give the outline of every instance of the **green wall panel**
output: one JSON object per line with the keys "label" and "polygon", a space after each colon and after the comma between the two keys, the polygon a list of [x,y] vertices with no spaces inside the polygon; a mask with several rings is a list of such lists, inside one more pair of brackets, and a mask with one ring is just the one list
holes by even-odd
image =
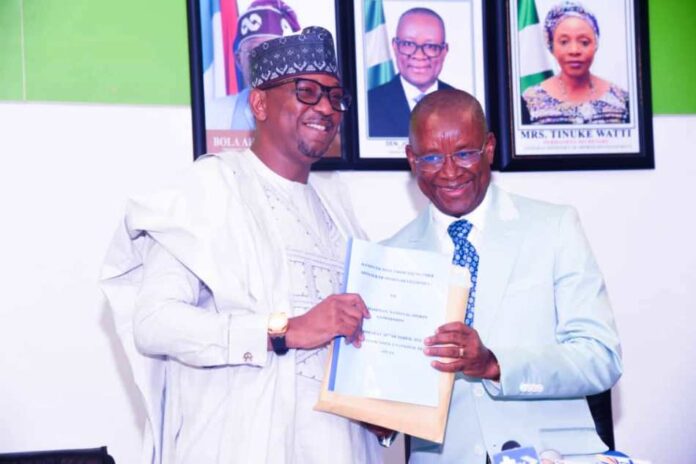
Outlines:
{"label": "green wall panel", "polygon": [[21,0],[0,0],[0,100],[23,100],[23,82],[21,36]]}
{"label": "green wall panel", "polygon": [[657,114],[677,114],[696,113],[696,0],[649,0],[651,70],[652,82],[653,112]]}
{"label": "green wall panel", "polygon": [[[189,99],[186,9],[184,0],[0,0],[0,100],[21,100],[23,84],[21,55],[20,24],[22,5],[24,20],[26,100],[63,101],[157,104],[187,104]],[[696,0],[649,0],[653,110],[657,114],[677,114],[696,113],[696,12]]]}
{"label": "green wall panel", "polygon": [[83,102],[188,104],[189,100],[185,3],[181,1],[163,0],[24,0],[27,100],[47,101],[79,101]]}

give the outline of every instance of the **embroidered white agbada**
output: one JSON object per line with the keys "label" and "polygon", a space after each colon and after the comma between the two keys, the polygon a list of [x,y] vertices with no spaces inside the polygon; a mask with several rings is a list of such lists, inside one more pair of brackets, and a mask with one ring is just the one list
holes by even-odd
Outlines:
{"label": "embroidered white agbada", "polygon": [[[143,463],[302,463],[328,455],[336,463],[381,462],[381,451],[374,436],[358,425],[339,417],[310,410],[316,399],[325,350],[291,350],[283,357],[266,351],[266,316],[274,310],[298,315],[340,288],[342,249],[348,236],[362,237],[344,192],[335,180],[312,179],[310,186],[284,184],[249,151],[201,157],[185,178],[157,194],[129,201],[125,220],[109,251],[103,271],[102,287],[113,309],[117,330],[132,366],[135,379],[144,397],[148,415]],[[143,303],[160,299],[156,285],[141,289],[141,280],[146,273],[149,281],[173,285],[176,303],[167,303],[166,314]],[[135,318],[139,347],[135,345],[133,326],[136,299],[140,304]],[[145,356],[141,351],[166,354]],[[301,277],[309,269],[312,278]],[[154,261],[159,271],[149,269]],[[312,290],[304,292],[302,282]]]}

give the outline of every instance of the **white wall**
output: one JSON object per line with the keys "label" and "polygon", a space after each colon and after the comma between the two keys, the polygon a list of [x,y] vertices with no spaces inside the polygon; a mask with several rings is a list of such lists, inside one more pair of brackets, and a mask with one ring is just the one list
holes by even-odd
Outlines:
{"label": "white wall", "polygon": [[[142,415],[125,359],[115,339],[105,304],[96,286],[99,267],[127,193],[147,189],[191,160],[190,114],[188,108],[0,103],[0,153],[4,163],[0,172],[0,279],[3,301],[0,305],[0,452],[107,445],[119,464],[136,462]],[[654,120],[657,170],[641,171],[496,174],[498,183],[509,190],[552,201],[576,205],[608,283],[624,347],[625,373],[614,392],[617,447],[635,456],[652,459],[655,463],[688,462],[693,456],[691,440],[696,434],[696,390],[694,326],[696,314],[691,293],[696,289],[696,248],[691,240],[696,227],[691,204],[696,195],[696,117],[658,117]],[[376,239],[384,238],[415,214],[424,201],[406,172],[350,172],[345,174],[365,229]]]}

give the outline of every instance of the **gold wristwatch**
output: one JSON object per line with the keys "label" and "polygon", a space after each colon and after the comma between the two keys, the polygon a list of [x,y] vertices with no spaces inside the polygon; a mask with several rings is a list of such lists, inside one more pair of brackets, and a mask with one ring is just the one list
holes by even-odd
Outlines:
{"label": "gold wristwatch", "polygon": [[288,349],[285,336],[288,328],[288,317],[286,313],[282,312],[275,312],[270,314],[268,321],[268,333],[273,350],[278,355],[283,355],[287,353]]}

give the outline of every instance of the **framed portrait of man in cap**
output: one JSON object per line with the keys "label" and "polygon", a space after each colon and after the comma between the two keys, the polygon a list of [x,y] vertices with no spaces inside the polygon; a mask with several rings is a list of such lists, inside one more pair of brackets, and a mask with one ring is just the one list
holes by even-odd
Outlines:
{"label": "framed portrait of man in cap", "polygon": [[[248,98],[251,85],[251,51],[269,40],[299,33],[304,28],[311,26],[321,26],[336,36],[336,7],[333,1],[323,2],[319,9],[314,2],[295,0],[188,0],[189,47],[194,141],[194,158],[206,153],[216,153],[246,148],[252,144],[255,121],[248,103]],[[326,156],[341,159],[340,133]]]}
{"label": "framed portrait of man in cap", "polygon": [[473,94],[487,107],[489,102],[486,48],[486,2],[479,0],[434,0],[426,1],[400,0],[353,0],[356,83],[357,135],[360,150],[355,165],[372,168],[408,169],[404,149],[408,139],[408,124],[412,109],[423,96],[438,89],[457,88]]}
{"label": "framed portrait of man in cap", "polygon": [[508,96],[499,100],[501,126],[499,167],[503,170],[548,170],[653,168],[652,120],[647,39],[647,5],[645,0],[499,0],[498,29],[506,37],[499,37],[497,54],[504,58],[498,84],[499,95]]}

